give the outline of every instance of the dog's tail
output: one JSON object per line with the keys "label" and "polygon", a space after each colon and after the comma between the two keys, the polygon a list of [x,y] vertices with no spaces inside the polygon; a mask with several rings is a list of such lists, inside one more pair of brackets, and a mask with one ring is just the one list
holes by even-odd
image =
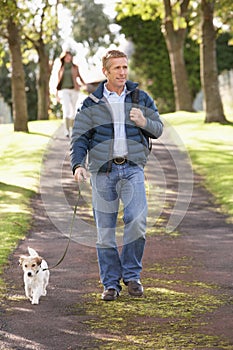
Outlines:
{"label": "dog's tail", "polygon": [[28,251],[30,255],[30,256],[34,257],[38,256],[38,253],[32,248],[28,247]]}

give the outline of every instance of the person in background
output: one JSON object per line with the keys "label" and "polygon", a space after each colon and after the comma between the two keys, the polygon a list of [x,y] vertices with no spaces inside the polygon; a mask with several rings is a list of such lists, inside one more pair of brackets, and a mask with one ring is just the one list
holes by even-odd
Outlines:
{"label": "person in background", "polygon": [[80,85],[77,80],[79,78],[80,82],[85,85],[85,84],[80,74],[78,66],[73,63],[73,54],[69,51],[64,51],[60,56],[61,65],[58,74],[57,96],[57,100],[62,104],[62,110],[65,129],[65,133],[66,137],[69,137],[72,129],[75,116],[76,112],[76,106],[79,96]]}
{"label": "person in background", "polygon": [[[146,229],[147,207],[144,179],[144,169],[149,152],[147,137],[157,138],[162,134],[163,124],[153,100],[145,91],[139,90],[138,101],[135,107],[133,94],[138,85],[137,83],[127,80],[128,70],[128,60],[126,54],[118,50],[111,50],[102,58],[103,72],[107,79],[98,86],[96,90],[85,99],[81,108],[77,113],[74,124],[71,142],[71,164],[75,180],[79,182],[87,179],[86,161],[91,174],[92,196],[93,211],[97,229],[97,252],[101,281],[104,287],[102,297],[103,301],[113,301],[118,297],[122,288],[121,281],[127,286],[129,295],[140,298],[144,293],[140,278],[145,242]],[[123,245],[120,253],[116,239],[116,228],[120,199],[123,204],[123,220],[124,224]]]}

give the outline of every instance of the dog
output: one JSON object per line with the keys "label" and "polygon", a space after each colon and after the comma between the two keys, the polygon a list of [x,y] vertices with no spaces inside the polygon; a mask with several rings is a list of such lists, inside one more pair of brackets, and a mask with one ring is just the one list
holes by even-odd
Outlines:
{"label": "dog", "polygon": [[39,304],[39,300],[41,296],[45,296],[47,293],[46,289],[48,285],[50,273],[48,269],[48,265],[46,261],[41,257],[38,254],[34,249],[28,247],[29,256],[22,255],[19,259],[19,263],[23,270],[24,274],[23,276],[25,292],[26,297],[31,301],[31,304]]}

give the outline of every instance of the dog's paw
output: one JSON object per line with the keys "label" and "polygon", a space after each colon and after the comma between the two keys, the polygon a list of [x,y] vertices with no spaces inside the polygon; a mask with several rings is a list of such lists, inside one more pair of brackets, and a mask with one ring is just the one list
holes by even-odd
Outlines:
{"label": "dog's paw", "polygon": [[32,300],[31,303],[33,305],[38,305],[39,304],[39,300]]}

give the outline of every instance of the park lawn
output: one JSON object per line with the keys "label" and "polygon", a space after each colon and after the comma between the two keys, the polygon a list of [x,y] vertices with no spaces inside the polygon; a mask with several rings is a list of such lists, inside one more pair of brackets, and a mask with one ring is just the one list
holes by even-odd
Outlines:
{"label": "park lawn", "polygon": [[39,121],[29,122],[29,133],[14,132],[12,124],[1,125],[0,130],[1,146],[0,153],[1,157],[0,170],[0,239],[1,243],[0,252],[0,273],[1,273],[9,255],[16,246],[19,240],[24,238],[27,232],[30,227],[31,217],[30,199],[34,194],[38,192],[41,167],[44,153],[52,136],[62,122],[59,120],[50,121]]}
{"label": "park lawn", "polygon": [[[229,215],[229,221],[233,223],[233,193],[232,189],[233,179],[233,124],[227,125],[221,125],[218,123],[204,123],[204,113],[175,112],[177,113],[166,114],[162,116],[165,122],[165,124],[174,129],[174,137],[180,139],[188,152],[192,161],[193,169],[198,173],[203,176],[203,184],[215,197],[217,203],[225,213]],[[229,121],[233,122],[229,117]]]}

